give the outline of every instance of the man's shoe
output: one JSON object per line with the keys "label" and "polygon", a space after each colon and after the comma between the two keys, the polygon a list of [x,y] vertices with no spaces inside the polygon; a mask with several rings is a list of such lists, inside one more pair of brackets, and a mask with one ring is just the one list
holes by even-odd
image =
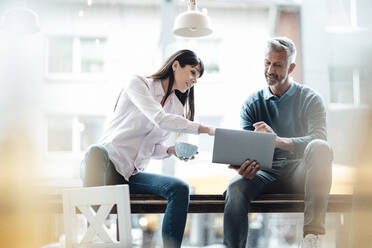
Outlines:
{"label": "man's shoe", "polygon": [[301,243],[300,248],[320,248],[320,241],[317,235],[311,234],[307,234],[303,239]]}

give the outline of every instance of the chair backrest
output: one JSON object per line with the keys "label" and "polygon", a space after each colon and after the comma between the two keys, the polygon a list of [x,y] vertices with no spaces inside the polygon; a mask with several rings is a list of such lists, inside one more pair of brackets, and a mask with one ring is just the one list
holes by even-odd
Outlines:
{"label": "chair backrest", "polygon": [[[130,201],[128,185],[116,185],[114,186],[104,186],[96,187],[74,188],[63,190],[63,200],[64,222],[64,226],[66,238],[66,248],[79,247],[132,247],[130,208]],[[109,234],[108,230],[104,223],[111,210],[115,205],[117,209],[118,228],[119,240],[117,240]],[[85,216],[89,225],[85,234],[80,241],[77,237],[77,210]],[[99,242],[97,242],[97,236]]]}

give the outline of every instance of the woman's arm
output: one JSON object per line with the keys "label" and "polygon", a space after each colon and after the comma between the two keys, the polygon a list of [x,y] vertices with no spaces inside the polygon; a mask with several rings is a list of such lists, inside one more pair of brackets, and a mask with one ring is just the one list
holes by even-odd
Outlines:
{"label": "woman's arm", "polygon": [[156,101],[151,94],[149,89],[145,81],[146,79],[138,76],[132,79],[129,83],[125,91],[125,93],[141,112],[152,122],[158,127],[167,130],[182,133],[189,133],[194,134],[207,133],[210,135],[214,135],[214,128],[212,128],[190,121],[183,117],[179,115],[167,113],[164,111],[160,103]]}
{"label": "woman's arm", "polygon": [[169,157],[172,155],[168,152],[169,148],[163,144],[159,143],[154,145],[156,146],[155,147],[153,152],[151,156],[154,159],[164,159]]}
{"label": "woman's arm", "polygon": [[167,113],[164,111],[160,103],[156,101],[151,94],[149,89],[145,81],[143,81],[147,79],[140,77],[134,77],[129,83],[126,88],[125,93],[137,108],[152,122],[159,128],[175,132],[196,134],[201,133],[206,131],[203,127],[201,132],[198,131],[201,124],[190,121],[183,117],[179,115]]}
{"label": "woman's arm", "polygon": [[204,126],[200,124],[198,129],[198,133],[206,133],[211,136],[214,136],[215,134],[215,128]]}

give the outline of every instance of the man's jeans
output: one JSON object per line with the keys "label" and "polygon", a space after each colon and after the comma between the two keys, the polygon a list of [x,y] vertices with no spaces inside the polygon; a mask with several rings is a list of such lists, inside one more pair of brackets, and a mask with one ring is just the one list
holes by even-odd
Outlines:
{"label": "man's jeans", "polygon": [[328,198],[332,180],[332,167],[333,153],[328,143],[322,140],[314,140],[307,145],[305,150],[303,159],[293,160],[273,161],[273,170],[269,171],[259,171],[252,180],[246,179],[239,175],[230,182],[225,194],[224,231],[224,244],[230,248],[245,248],[246,246],[248,227],[248,215],[250,208],[250,202],[263,193],[304,193],[305,198],[304,221],[303,231],[306,233],[325,234],[325,218],[328,202]]}
{"label": "man's jeans", "polygon": [[116,170],[109,158],[106,150],[103,146],[97,145],[92,145],[87,151],[81,167],[81,176],[85,187],[122,184],[129,184],[129,189],[131,194],[153,194],[166,198],[168,202],[162,224],[162,234],[164,247],[181,247],[181,244],[188,210],[189,198],[189,188],[187,184],[177,178],[142,172],[130,177],[128,183]]}

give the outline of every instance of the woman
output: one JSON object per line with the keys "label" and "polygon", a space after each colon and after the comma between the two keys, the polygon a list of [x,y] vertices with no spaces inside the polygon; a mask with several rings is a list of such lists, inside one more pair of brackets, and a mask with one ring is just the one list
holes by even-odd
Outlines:
{"label": "woman", "polygon": [[171,132],[198,134],[203,133],[214,135],[214,129],[194,122],[194,85],[204,72],[204,65],[194,52],[187,50],[181,50],[172,55],[156,73],[148,77],[135,76],[120,94],[116,104],[112,118],[98,144],[90,147],[86,153],[82,168],[82,174],[84,186],[94,186],[120,184],[129,184],[130,192],[134,194],[154,194],[166,198],[168,202],[163,221],[162,228],[163,243],[165,247],[180,247],[182,240],[187,215],[189,199],[189,186],[177,178],[143,172],[150,158],[164,159],[176,155],[174,146],[166,147],[162,144],[169,136]]}

